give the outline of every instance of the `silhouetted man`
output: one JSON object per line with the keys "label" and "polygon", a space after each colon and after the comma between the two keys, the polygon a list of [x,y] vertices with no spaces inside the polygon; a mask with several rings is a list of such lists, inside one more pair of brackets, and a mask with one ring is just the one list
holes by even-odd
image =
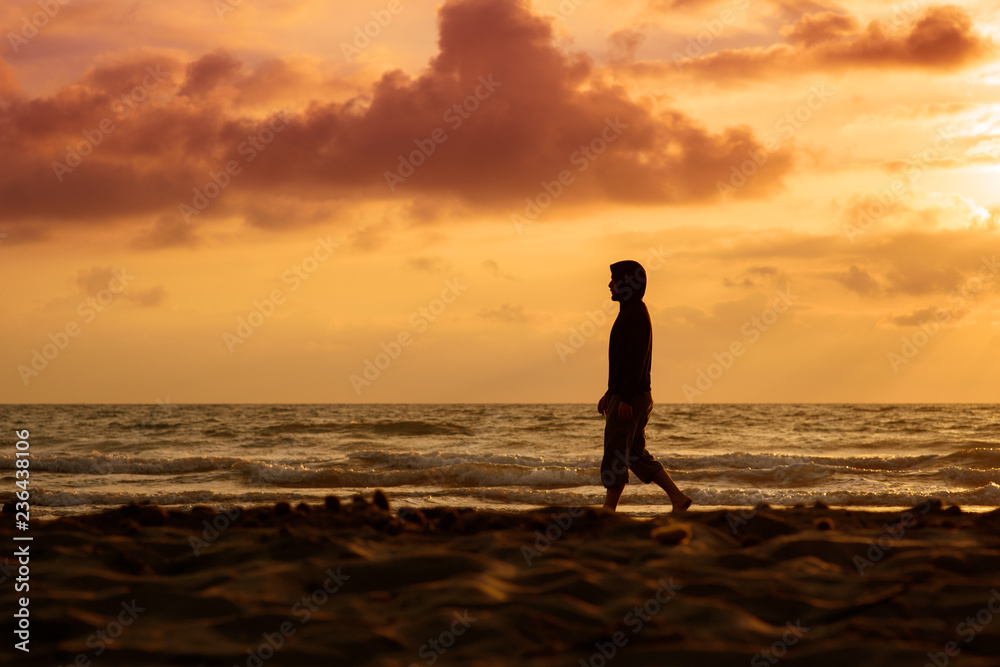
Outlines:
{"label": "silhouetted man", "polygon": [[611,299],[620,303],[620,311],[611,330],[609,346],[609,379],[607,392],[599,401],[598,412],[606,417],[604,452],[601,468],[601,480],[607,491],[604,508],[614,511],[629,479],[628,470],[632,470],[643,483],[655,482],[669,495],[674,510],[686,510],[693,500],[681,492],[660,463],[646,451],[644,430],[652,409],[650,372],[652,351],[652,329],[648,311],[642,299],[646,289],[646,272],[638,262],[627,260],[611,264]]}

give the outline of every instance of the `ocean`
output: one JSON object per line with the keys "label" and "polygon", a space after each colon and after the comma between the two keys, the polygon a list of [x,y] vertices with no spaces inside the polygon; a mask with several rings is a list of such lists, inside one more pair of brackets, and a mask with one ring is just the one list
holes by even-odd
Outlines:
{"label": "ocean", "polygon": [[[32,518],[90,512],[133,502],[149,502],[179,509],[202,503],[219,508],[280,501],[317,503],[330,493],[343,499],[382,488],[397,507],[440,505],[518,510],[539,506],[601,504],[605,493],[599,481],[604,419],[593,404],[535,404],[131,405],[1,405],[0,412],[9,429],[0,450],[3,471],[0,498],[11,499],[15,490],[15,430],[29,429]],[[655,404],[646,433],[649,448],[699,508],[815,503],[866,509],[911,507],[929,495],[974,511],[1000,506],[1000,411],[995,405],[761,404]],[[640,484],[633,476],[619,510],[649,517],[670,510],[669,500],[657,486]]]}

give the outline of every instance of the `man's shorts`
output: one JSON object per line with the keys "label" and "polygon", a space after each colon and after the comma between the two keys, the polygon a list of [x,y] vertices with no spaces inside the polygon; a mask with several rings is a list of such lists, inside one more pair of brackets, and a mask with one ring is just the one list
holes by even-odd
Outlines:
{"label": "man's shorts", "polygon": [[629,482],[628,470],[631,469],[643,483],[649,483],[657,472],[665,468],[647,452],[644,431],[651,413],[653,403],[650,391],[635,396],[632,405],[632,418],[624,421],[618,417],[619,396],[612,395],[609,402],[605,430],[604,454],[601,466],[601,480],[604,487],[608,488],[622,486]]}

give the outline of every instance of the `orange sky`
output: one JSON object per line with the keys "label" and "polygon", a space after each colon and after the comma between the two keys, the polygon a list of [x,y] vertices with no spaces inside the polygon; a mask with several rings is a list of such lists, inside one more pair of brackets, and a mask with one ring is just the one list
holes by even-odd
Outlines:
{"label": "orange sky", "polygon": [[608,264],[635,258],[650,272],[646,299],[654,326],[653,394],[656,402],[941,401],[991,402],[1000,399],[1000,241],[1000,9],[992,2],[769,0],[386,0],[328,3],[311,0],[182,0],[168,3],[71,0],[14,1],[0,6],[0,278],[4,280],[1,402],[589,402],[598,400],[606,385],[608,333],[616,308],[608,299]]}

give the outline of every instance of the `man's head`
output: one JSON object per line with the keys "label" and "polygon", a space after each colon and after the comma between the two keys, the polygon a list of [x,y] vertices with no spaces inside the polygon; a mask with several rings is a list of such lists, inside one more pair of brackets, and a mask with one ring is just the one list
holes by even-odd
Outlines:
{"label": "man's head", "polygon": [[612,293],[612,300],[624,303],[635,300],[641,300],[645,294],[647,276],[643,267],[637,262],[633,260],[625,260],[610,264],[611,280],[608,285]]}

